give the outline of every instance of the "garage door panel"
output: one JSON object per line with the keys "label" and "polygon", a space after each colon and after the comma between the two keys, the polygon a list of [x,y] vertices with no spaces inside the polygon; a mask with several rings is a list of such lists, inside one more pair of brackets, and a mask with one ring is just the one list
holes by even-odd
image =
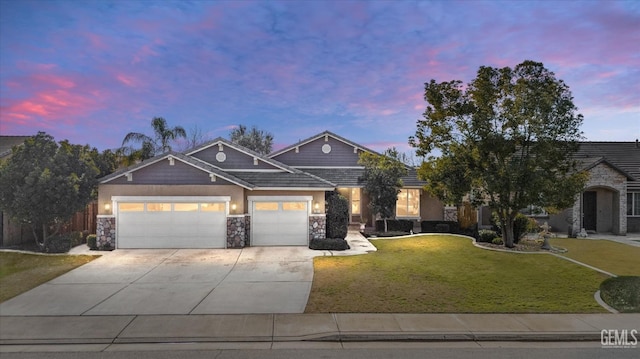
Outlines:
{"label": "garage door panel", "polygon": [[199,211],[199,203],[172,203],[164,202],[160,205],[156,203],[147,203],[144,211],[138,211],[139,207],[122,203],[123,210],[118,213],[117,234],[117,248],[224,248],[226,243],[226,211],[212,210],[210,208],[225,209],[225,203],[220,203],[214,206],[209,203],[207,210]]}
{"label": "garage door panel", "polygon": [[252,223],[252,243],[257,246],[278,245],[308,245],[308,225],[307,202],[296,202],[284,200],[285,201],[254,202],[253,206]]}

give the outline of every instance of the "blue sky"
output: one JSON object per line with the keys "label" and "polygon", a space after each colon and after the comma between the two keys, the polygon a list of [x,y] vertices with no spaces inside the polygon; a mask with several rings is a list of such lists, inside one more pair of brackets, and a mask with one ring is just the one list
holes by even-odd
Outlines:
{"label": "blue sky", "polygon": [[180,125],[189,130],[197,125],[209,138],[226,137],[235,124],[255,125],[274,134],[277,149],[327,129],[378,151],[393,146],[409,152],[407,141],[427,104],[422,100],[425,81],[472,80],[479,66],[512,67],[527,59],[540,61],[571,87],[575,103],[585,118],[582,130],[589,141],[632,141],[640,136],[640,1],[161,1],[32,1],[0,0],[0,134],[5,135],[28,135],[45,130],[58,140],[69,139],[72,143],[89,144],[100,149],[117,148],[128,131],[150,132],[149,123],[154,115],[163,117],[172,125]]}

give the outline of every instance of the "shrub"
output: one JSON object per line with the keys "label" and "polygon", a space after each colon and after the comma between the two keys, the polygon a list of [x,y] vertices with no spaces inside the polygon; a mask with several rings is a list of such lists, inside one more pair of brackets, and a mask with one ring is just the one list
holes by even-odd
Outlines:
{"label": "shrub", "polygon": [[619,277],[607,279],[600,284],[600,293],[601,297],[606,303],[620,312],[633,313],[640,313],[640,277],[636,276],[621,276]]}
{"label": "shrub", "polygon": [[460,233],[460,227],[458,222],[452,221],[421,221],[421,233],[452,233],[456,234]]}
{"label": "shrub", "polygon": [[327,238],[325,239],[311,239],[309,246],[310,249],[317,250],[336,250],[340,251],[350,249],[350,248],[346,240],[341,238]]}
{"label": "shrub", "polygon": [[97,246],[97,237],[95,234],[91,234],[87,236],[87,243],[88,247],[92,250],[94,250],[98,249]]}
{"label": "shrub", "polygon": [[54,236],[49,239],[45,248],[44,247],[44,252],[51,253],[65,253],[69,251],[71,247],[71,238],[70,234],[64,234],[62,235],[58,235]]}
{"label": "shrub", "polygon": [[[514,240],[514,244],[516,244],[528,233],[529,221],[530,218],[518,212],[514,220],[513,230]],[[495,211],[492,215],[492,221],[491,221],[494,226],[497,233],[501,236],[503,227],[500,219]]]}
{"label": "shrub", "polygon": [[327,204],[326,216],[327,226],[327,238],[339,238],[344,239],[346,236],[348,231],[349,213],[349,202],[347,198],[334,191],[335,192],[327,192],[326,196]]}
{"label": "shrub", "polygon": [[502,239],[503,238],[497,237],[495,238],[490,242],[496,245],[503,245],[504,243]]}
{"label": "shrub", "polygon": [[83,233],[79,231],[75,231],[77,232],[72,232],[69,234],[70,240],[70,246],[73,247],[74,247],[83,243],[85,238],[84,237]]}
{"label": "shrub", "polygon": [[481,242],[485,242],[490,243],[492,242],[494,238],[498,238],[498,236],[496,232],[492,230],[480,230],[478,233],[478,241]]}
{"label": "shrub", "polygon": [[[401,220],[387,219],[387,230],[389,231],[410,233],[413,229],[414,223],[412,220]],[[375,228],[377,232],[383,232],[385,227],[384,226],[384,220],[376,220],[375,224]]]}

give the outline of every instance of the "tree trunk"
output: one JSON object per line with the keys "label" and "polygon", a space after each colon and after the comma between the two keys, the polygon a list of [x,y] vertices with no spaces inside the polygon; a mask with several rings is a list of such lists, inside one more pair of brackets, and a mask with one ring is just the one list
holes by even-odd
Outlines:
{"label": "tree trunk", "polygon": [[41,252],[44,252],[46,248],[48,236],[47,238],[47,226],[46,224],[42,224],[40,229],[41,231],[42,240],[39,240],[38,232],[36,229],[37,225],[36,224],[32,224],[31,226],[34,237],[34,239],[38,248]]}
{"label": "tree trunk", "polygon": [[508,248],[513,248],[514,246],[514,233],[513,229],[514,227],[514,220],[510,218],[504,218],[503,221],[503,229],[502,234],[503,238],[504,246]]}
{"label": "tree trunk", "polygon": [[384,218],[384,231],[385,233],[389,231],[388,230],[387,218]]}

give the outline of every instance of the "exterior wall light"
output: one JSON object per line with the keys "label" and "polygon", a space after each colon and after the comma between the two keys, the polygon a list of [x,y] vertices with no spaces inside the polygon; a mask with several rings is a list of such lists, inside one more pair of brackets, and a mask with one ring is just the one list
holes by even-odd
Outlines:
{"label": "exterior wall light", "polygon": [[319,203],[317,202],[315,202],[314,207],[314,211],[315,213],[319,213]]}
{"label": "exterior wall light", "polygon": [[106,203],[105,202],[104,207],[105,212],[110,213],[111,207],[112,206],[108,203]]}
{"label": "exterior wall light", "polygon": [[237,208],[237,207],[236,203],[232,203],[231,206],[232,213],[233,211],[235,214],[235,212]]}

